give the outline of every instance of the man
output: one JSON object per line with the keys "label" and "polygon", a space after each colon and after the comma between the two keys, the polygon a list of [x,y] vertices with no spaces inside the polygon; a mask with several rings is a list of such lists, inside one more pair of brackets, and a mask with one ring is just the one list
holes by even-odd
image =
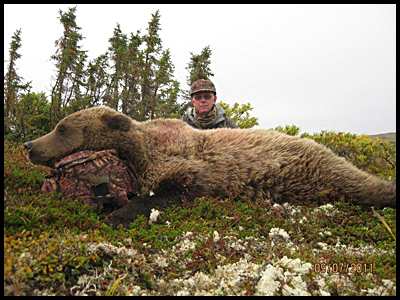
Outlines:
{"label": "man", "polygon": [[200,79],[192,83],[190,93],[193,106],[189,112],[182,117],[182,120],[195,128],[203,130],[204,129],[212,129],[225,127],[228,128],[238,128],[237,124],[230,118],[226,115],[224,109],[215,103],[217,99],[215,85],[210,80]]}

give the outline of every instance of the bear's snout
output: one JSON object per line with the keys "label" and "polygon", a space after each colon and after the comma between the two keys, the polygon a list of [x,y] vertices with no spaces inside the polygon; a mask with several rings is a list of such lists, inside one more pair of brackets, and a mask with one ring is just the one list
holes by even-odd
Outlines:
{"label": "bear's snout", "polygon": [[30,141],[23,144],[26,150],[28,150],[28,153],[30,161],[34,164],[38,164],[48,166],[52,166],[47,162],[48,158],[44,155],[44,152],[39,150],[40,146],[38,149],[37,145],[35,145],[33,141]]}
{"label": "bear's snout", "polygon": [[33,148],[33,143],[31,141],[27,141],[29,142],[24,143],[24,147],[28,150],[29,153]]}

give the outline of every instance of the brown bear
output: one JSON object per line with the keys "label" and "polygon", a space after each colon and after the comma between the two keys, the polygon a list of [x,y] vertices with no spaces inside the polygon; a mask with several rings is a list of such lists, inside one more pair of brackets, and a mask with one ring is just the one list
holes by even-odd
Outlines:
{"label": "brown bear", "polygon": [[126,226],[140,214],[149,215],[152,208],[165,208],[174,204],[179,205],[185,199],[189,201],[202,196],[245,197],[249,199],[267,199],[273,202],[281,202],[285,201],[301,203],[320,200],[321,196],[330,197],[344,196],[355,203],[368,206],[396,207],[396,187],[395,183],[382,180],[361,171],[325,147],[309,139],[300,138],[269,130],[251,129],[229,129],[225,128],[203,131],[194,129],[180,120],[160,119],[144,122],[137,122],[125,115],[106,107],[96,107],[74,113],[61,120],[52,132],[42,137],[24,144],[33,163],[50,166],[60,159],[74,152],[85,150],[117,149],[121,158],[129,160],[134,167],[139,189],[139,195],[131,200],[127,205],[109,215],[108,221],[115,225],[121,223]]}

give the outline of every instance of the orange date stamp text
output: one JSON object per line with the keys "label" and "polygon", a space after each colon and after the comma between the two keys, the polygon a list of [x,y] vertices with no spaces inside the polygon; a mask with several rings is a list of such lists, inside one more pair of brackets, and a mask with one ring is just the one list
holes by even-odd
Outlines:
{"label": "orange date stamp text", "polygon": [[314,272],[319,273],[352,273],[354,274],[359,273],[357,274],[373,273],[374,271],[374,264],[372,263],[349,263],[345,262],[347,263],[315,263],[314,266]]}

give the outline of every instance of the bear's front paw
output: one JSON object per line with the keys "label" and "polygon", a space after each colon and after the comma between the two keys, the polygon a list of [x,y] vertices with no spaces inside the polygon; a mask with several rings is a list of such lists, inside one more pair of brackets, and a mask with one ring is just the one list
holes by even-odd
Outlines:
{"label": "bear's front paw", "polygon": [[127,205],[109,214],[104,216],[103,219],[106,224],[110,225],[115,229],[117,228],[120,223],[124,226],[122,227],[128,228],[130,223],[136,219],[137,218],[137,214],[128,209]]}

